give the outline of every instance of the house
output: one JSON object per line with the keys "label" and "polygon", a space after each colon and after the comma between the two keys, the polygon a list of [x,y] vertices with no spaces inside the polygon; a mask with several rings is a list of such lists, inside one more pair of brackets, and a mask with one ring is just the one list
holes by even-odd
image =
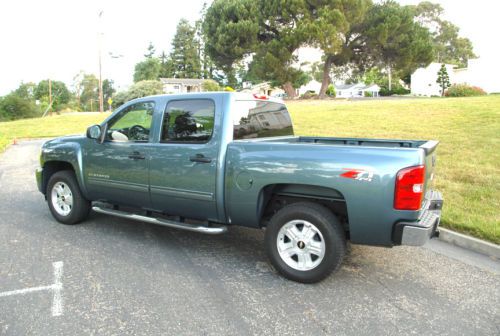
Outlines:
{"label": "house", "polygon": [[[493,93],[500,92],[500,81],[497,80],[500,73],[500,66],[496,60],[483,58],[469,60],[467,68],[458,68],[454,65],[450,64],[445,64],[446,69],[450,80],[450,84],[466,84],[480,87],[488,93]],[[432,63],[425,68],[418,68],[411,76],[411,92],[413,95],[426,96],[437,96],[441,95],[441,89],[436,82],[442,63]]]}
{"label": "house", "polygon": [[[442,65],[441,63],[431,63],[425,68],[420,68],[415,71],[411,76],[411,94],[419,96],[441,96],[441,88],[437,82],[438,73]],[[451,83],[456,83],[455,72],[455,66],[451,64],[445,64],[446,69]]]}
{"label": "house", "polygon": [[171,94],[184,93],[195,92],[199,92],[203,91],[202,86],[204,79],[181,78],[159,78],[163,85],[163,89],[164,93]]}
{"label": "house", "polygon": [[337,98],[372,97],[378,97],[379,95],[380,87],[376,84],[365,85],[364,83],[357,83],[355,84],[335,85],[336,96]]}
{"label": "house", "polygon": [[240,91],[242,92],[261,95],[274,96],[278,97],[284,95],[285,91],[281,88],[273,87],[270,82],[265,82],[257,84],[252,85],[252,84],[248,82],[244,82],[246,83],[243,83],[243,89]]}

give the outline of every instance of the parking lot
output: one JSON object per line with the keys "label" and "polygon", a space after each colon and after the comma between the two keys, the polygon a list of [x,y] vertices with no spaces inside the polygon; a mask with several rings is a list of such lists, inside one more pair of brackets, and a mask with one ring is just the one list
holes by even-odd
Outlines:
{"label": "parking lot", "polygon": [[209,236],[94,214],[84,223],[74,226],[60,225],[53,219],[42,196],[37,190],[33,172],[38,163],[39,149],[43,141],[27,141],[11,147],[0,157],[0,335],[113,335],[122,334],[145,335],[284,335],[390,335],[411,334],[434,335],[500,335],[500,262],[434,240],[423,248],[400,247],[391,249],[353,245],[340,271],[319,284],[305,285],[288,281],[276,274],[267,262],[263,247],[263,231],[232,227],[226,235]]}

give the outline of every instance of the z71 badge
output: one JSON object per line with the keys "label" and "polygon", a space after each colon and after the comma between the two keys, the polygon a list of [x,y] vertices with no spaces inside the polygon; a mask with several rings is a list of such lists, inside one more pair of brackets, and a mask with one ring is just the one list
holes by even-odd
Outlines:
{"label": "z71 badge", "polygon": [[345,172],[340,175],[341,177],[359,180],[360,181],[364,181],[371,182],[373,178],[373,171],[369,171],[361,169],[342,168]]}

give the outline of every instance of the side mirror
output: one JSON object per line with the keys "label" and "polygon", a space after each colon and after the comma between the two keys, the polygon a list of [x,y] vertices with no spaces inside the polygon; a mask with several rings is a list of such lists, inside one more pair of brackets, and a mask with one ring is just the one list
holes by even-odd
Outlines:
{"label": "side mirror", "polygon": [[87,132],[86,134],[87,138],[99,140],[101,136],[101,129],[100,125],[92,125],[94,126],[90,126],[87,130]]}

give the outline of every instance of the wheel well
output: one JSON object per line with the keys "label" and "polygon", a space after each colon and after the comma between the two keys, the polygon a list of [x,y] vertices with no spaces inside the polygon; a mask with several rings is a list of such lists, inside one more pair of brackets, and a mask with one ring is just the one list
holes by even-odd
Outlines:
{"label": "wheel well", "polygon": [[52,175],[59,171],[66,170],[70,170],[74,172],[74,168],[73,167],[70,163],[62,161],[47,161],[49,162],[45,162],[43,169],[42,184],[42,189],[46,194],[46,190],[48,182]]}
{"label": "wheel well", "polygon": [[349,236],[349,223],[346,203],[343,195],[336,189],[317,186],[294,184],[275,184],[264,187],[261,191],[259,199],[259,216],[261,226],[266,226],[269,219],[278,211],[285,206],[289,204],[306,201],[320,204],[327,208],[338,218],[344,229],[347,239]]}

